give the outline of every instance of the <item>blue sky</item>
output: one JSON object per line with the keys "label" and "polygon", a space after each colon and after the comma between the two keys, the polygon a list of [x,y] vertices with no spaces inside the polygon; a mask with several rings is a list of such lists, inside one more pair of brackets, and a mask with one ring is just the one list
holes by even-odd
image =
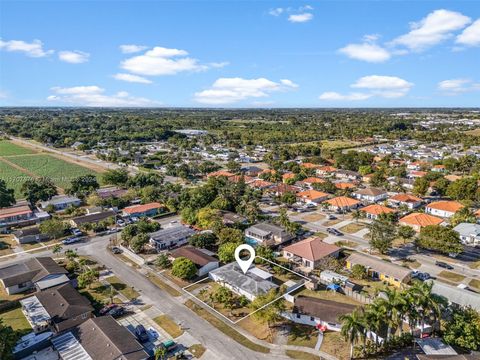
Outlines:
{"label": "blue sky", "polygon": [[175,106],[198,107],[325,107],[480,106],[480,2],[476,1],[294,1],[111,1],[1,1],[0,8],[0,106]]}

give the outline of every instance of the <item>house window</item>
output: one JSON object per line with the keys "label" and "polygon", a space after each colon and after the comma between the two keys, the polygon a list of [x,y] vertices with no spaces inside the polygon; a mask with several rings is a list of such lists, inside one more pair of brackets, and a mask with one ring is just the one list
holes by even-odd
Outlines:
{"label": "house window", "polygon": [[296,315],[297,318],[300,318],[301,316],[300,312],[299,314],[298,312]]}
{"label": "house window", "polygon": [[314,317],[312,315],[310,318],[310,321],[314,321]]}
{"label": "house window", "polygon": [[87,319],[88,315],[89,314],[85,313],[81,315],[82,320],[83,319]]}

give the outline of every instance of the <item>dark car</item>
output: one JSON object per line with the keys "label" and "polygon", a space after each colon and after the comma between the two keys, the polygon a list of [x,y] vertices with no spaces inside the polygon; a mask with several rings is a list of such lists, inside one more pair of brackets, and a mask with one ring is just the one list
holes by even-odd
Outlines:
{"label": "dark car", "polygon": [[337,236],[341,236],[344,234],[336,229],[332,228],[327,228],[327,232],[333,235]]}
{"label": "dark car", "polygon": [[452,270],[455,268],[447,263],[440,261],[436,261],[435,265],[436,265],[443,268],[450,270]]}
{"label": "dark car", "polygon": [[140,343],[144,343],[150,340],[147,332],[143,325],[139,324],[141,325],[137,325],[135,329],[135,335],[137,339]]}
{"label": "dark car", "polygon": [[118,307],[118,305],[116,304],[110,304],[102,308],[99,312],[100,315],[105,315],[111,311],[112,310]]}
{"label": "dark car", "polygon": [[118,306],[110,310],[107,314],[110,315],[115,318],[119,317],[125,314],[125,309],[122,307]]}
{"label": "dark car", "polygon": [[123,250],[115,246],[111,248],[112,253],[115,254],[120,254],[124,251]]}

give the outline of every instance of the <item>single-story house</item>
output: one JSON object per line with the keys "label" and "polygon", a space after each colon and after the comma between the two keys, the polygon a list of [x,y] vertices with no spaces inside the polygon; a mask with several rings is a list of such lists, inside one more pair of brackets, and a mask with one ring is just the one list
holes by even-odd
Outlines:
{"label": "single-story house", "polygon": [[39,228],[40,227],[36,226],[34,227],[24,228],[20,230],[13,232],[13,238],[20,244],[25,244],[35,242],[43,241],[47,241],[51,238],[47,235],[41,233]]}
{"label": "single-story house", "polygon": [[278,184],[274,185],[268,189],[268,191],[276,196],[281,196],[287,193],[291,193],[295,194],[301,191],[302,190],[301,188],[296,186],[290,185],[283,183]]}
{"label": "single-story house", "polygon": [[118,187],[110,187],[106,188],[101,188],[97,190],[97,195],[102,199],[115,198],[119,198],[125,195],[128,191],[124,189],[122,189]]}
{"label": "single-story house", "polygon": [[247,218],[236,213],[230,211],[226,211],[222,210],[223,211],[219,211],[219,213],[222,219],[223,224],[225,225],[244,224],[248,223],[248,222]]}
{"label": "single-story house", "polygon": [[236,261],[209,272],[209,277],[216,282],[228,288],[240,296],[243,295],[248,299],[252,301],[258,296],[266,293],[272,289],[279,288],[276,284],[271,281],[272,275],[269,273],[254,266],[252,266],[245,274],[240,268]]}
{"label": "single-story house", "polygon": [[344,196],[340,196],[325,201],[329,206],[329,208],[333,210],[338,212],[347,211],[358,208],[361,204],[361,202],[352,198]]}
{"label": "single-story house", "polygon": [[36,258],[31,258],[22,263],[17,263],[9,265],[0,269],[0,282],[4,287],[8,295],[24,292],[33,289],[41,290],[69,282],[69,278],[65,275],[69,272],[60,266],[50,257],[38,257]]}
{"label": "single-story house", "polygon": [[123,215],[125,216],[140,217],[149,217],[157,215],[164,206],[161,204],[157,202],[151,202],[153,203],[149,203],[141,205],[135,205],[127,207],[123,209]]}
{"label": "single-story house", "polygon": [[353,189],[357,186],[353,183],[349,182],[335,182],[334,185],[338,190],[344,190]]}
{"label": "single-story house", "polygon": [[399,225],[406,225],[412,227],[415,231],[420,232],[421,228],[426,226],[433,225],[441,225],[444,221],[444,220],[435,216],[430,215],[423,213],[412,213],[408,215],[399,219]]}
{"label": "single-story house", "polygon": [[208,274],[211,271],[219,267],[219,260],[209,255],[205,252],[192,246],[184,246],[172,251],[169,256],[173,259],[176,259],[182,257],[186,258],[190,260],[194,263],[197,268],[197,276],[201,277]]}
{"label": "single-story house", "polygon": [[248,176],[257,177],[263,170],[262,168],[255,166],[249,166],[241,168],[241,172]]}
{"label": "single-story house", "polygon": [[80,324],[92,317],[93,309],[88,299],[81,295],[69,282],[58,286],[43,290],[30,297],[20,300],[22,307],[22,311],[35,332],[37,333],[49,330],[58,333],[62,332]]}
{"label": "single-story house", "polygon": [[409,209],[412,210],[421,206],[423,202],[424,201],[420,198],[411,194],[408,194],[400,193],[389,198],[388,201],[389,205],[395,207],[405,206]]}
{"label": "single-story house", "polygon": [[108,210],[108,211],[90,214],[77,217],[74,218],[70,220],[71,225],[75,227],[79,227],[85,224],[92,224],[101,222],[110,218],[114,218],[116,215],[115,211],[111,210]]}
{"label": "single-story house", "polygon": [[51,341],[54,347],[59,353],[61,359],[72,359],[72,354],[75,354],[75,359],[128,360],[148,360],[150,357],[132,333],[125,327],[121,325],[111,316],[102,316],[89,319],[71,330],[53,338]]}
{"label": "single-story house", "polygon": [[265,222],[264,222],[251,226],[245,230],[245,236],[249,242],[259,244],[257,245],[274,246],[279,245],[288,241],[292,240],[295,236],[289,233],[283,228],[280,226]]}
{"label": "single-story house", "polygon": [[188,242],[188,238],[193,235],[195,231],[189,227],[181,224],[171,226],[164,229],[159,230],[150,234],[150,244],[158,251],[164,250],[180,246],[185,244]]}
{"label": "single-story house", "polygon": [[369,276],[375,279],[388,282],[391,285],[398,287],[410,281],[412,272],[411,270],[402,266],[388,262],[378,258],[360,253],[354,252],[346,259],[346,267],[351,270],[354,265],[361,265],[365,267]]}
{"label": "single-story house", "polygon": [[355,191],[352,195],[353,196],[359,200],[371,203],[379,202],[388,198],[388,195],[386,191],[382,189],[370,187],[371,188],[360,189]]}
{"label": "single-story house", "polygon": [[331,257],[338,258],[341,249],[335,245],[326,243],[317,237],[311,237],[283,248],[283,256],[290,261],[298,264],[311,270],[317,268],[322,260],[327,257]]}
{"label": "single-story house", "polygon": [[396,210],[387,207],[382,205],[376,204],[372,204],[358,210],[364,213],[367,219],[371,219],[374,220],[378,218],[381,214],[385,214],[396,213]]}
{"label": "single-story house", "polygon": [[425,206],[425,212],[432,215],[437,216],[444,218],[448,218],[454,215],[458,211],[464,207],[464,205],[456,201],[436,201],[438,202],[433,202]]}
{"label": "single-story house", "polygon": [[341,170],[337,170],[335,174],[335,177],[340,179],[357,180],[361,179],[362,176],[357,172],[355,171],[347,170],[339,169]]}
{"label": "single-story house", "polygon": [[26,202],[20,202],[12,206],[3,208],[0,208],[0,227],[6,227],[26,225],[30,224],[34,224],[37,220],[34,213]]}
{"label": "single-story house", "polygon": [[311,203],[314,204],[318,204],[328,199],[329,195],[328,193],[323,192],[315,190],[305,190],[307,191],[303,191],[296,194],[297,199],[307,204]]}
{"label": "single-story house", "polygon": [[468,245],[480,245],[480,224],[472,223],[460,223],[452,229],[458,233],[463,244]]}
{"label": "single-story house", "polygon": [[302,186],[312,187],[313,184],[318,183],[325,183],[325,180],[317,177],[309,177],[296,183]]}
{"label": "single-story house", "polygon": [[432,293],[443,297],[447,299],[450,304],[462,307],[469,306],[480,312],[480,297],[477,293],[473,292],[453,286],[438,281],[434,281],[432,289]]}
{"label": "single-story house", "polygon": [[316,174],[319,175],[327,175],[334,174],[337,170],[338,169],[332,166],[327,165],[325,166],[321,166],[316,169]]}
{"label": "single-story house", "polygon": [[81,205],[82,201],[78,198],[73,196],[63,195],[59,195],[52,197],[50,200],[46,201],[41,201],[39,206],[43,209],[45,209],[51,205],[54,207],[55,211],[59,211],[64,210],[71,206],[77,207]]}
{"label": "single-story house", "polygon": [[248,186],[252,188],[262,190],[267,189],[274,185],[274,183],[267,181],[259,179],[257,179],[253,181],[249,183],[248,182]]}
{"label": "single-story house", "polygon": [[356,306],[339,302],[311,297],[299,296],[295,300],[293,310],[291,313],[285,311],[282,315],[291,321],[305,325],[309,325],[317,327],[323,327],[327,330],[339,332],[343,323],[339,320],[340,316],[352,313],[355,310]]}

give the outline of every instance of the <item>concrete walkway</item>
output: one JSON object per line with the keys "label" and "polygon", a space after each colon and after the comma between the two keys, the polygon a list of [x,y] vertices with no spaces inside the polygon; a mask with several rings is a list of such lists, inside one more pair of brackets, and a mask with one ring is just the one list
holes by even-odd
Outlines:
{"label": "concrete walkway", "polygon": [[315,346],[315,350],[318,351],[319,351],[323,341],[324,337],[323,332],[319,331],[319,333],[316,345]]}

